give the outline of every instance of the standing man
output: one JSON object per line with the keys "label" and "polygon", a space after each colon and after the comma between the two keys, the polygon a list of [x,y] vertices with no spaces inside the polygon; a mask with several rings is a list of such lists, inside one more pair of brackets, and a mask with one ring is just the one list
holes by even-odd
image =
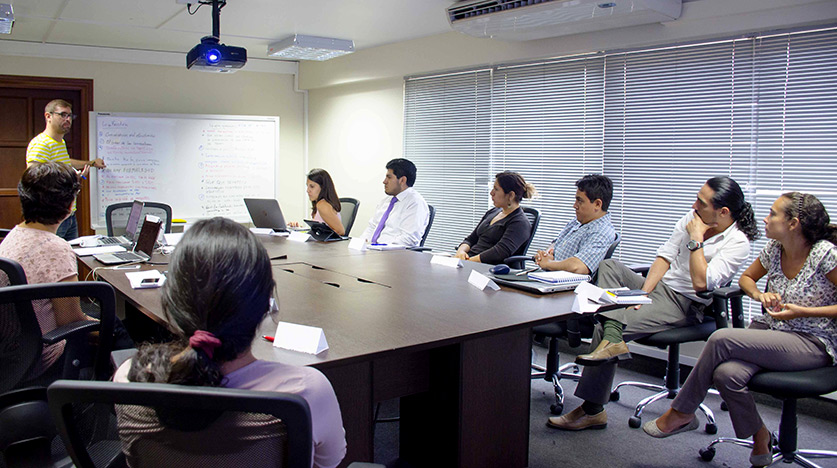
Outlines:
{"label": "standing man", "polygon": [[[46,127],[44,131],[31,140],[27,148],[26,157],[27,167],[33,163],[41,163],[53,161],[68,164],[79,172],[82,178],[86,178],[91,166],[101,169],[106,167],[104,162],[100,157],[93,161],[86,161],[70,158],[67,149],[63,136],[70,131],[73,121],[76,117],[72,112],[71,104],[61,99],[56,99],[48,103],[45,108]],[[78,228],[75,214],[76,202],[72,206],[72,214],[60,225],[56,234],[68,241],[78,237]]]}
{"label": "standing man", "polygon": [[416,167],[411,161],[401,158],[396,158],[386,164],[387,173],[383,182],[387,197],[380,202],[361,237],[372,244],[391,244],[404,245],[410,247],[419,245],[429,220],[429,208],[423,197],[413,187],[416,177]]}
{"label": "standing man", "polygon": [[612,199],[612,182],[608,177],[598,174],[587,175],[576,181],[577,190],[573,207],[577,218],[570,221],[545,251],[538,251],[534,260],[543,270],[559,270],[582,274],[593,274],[598,268],[608,249],[615,240],[616,232],[612,224],[610,215],[607,211]]}
{"label": "standing man", "polygon": [[585,366],[574,395],[585,401],[580,407],[562,416],[549,418],[547,426],[565,430],[601,429],[607,426],[607,416],[603,406],[609,401],[617,361],[630,357],[625,341],[635,340],[665,330],[702,322],[704,308],[712,300],[698,298],[696,292],[714,289],[728,283],[749,255],[751,241],[756,239],[759,233],[750,204],[746,202],[740,186],[730,177],[713,177],[703,185],[691,210],[678,221],[670,238],[658,249],[656,258],[645,279],[615,260],[602,261],[597,283],[602,288],[627,287],[647,291],[652,300],[651,304],[609,311],[598,315],[599,321],[594,334],[591,353],[577,357],[576,362]]}

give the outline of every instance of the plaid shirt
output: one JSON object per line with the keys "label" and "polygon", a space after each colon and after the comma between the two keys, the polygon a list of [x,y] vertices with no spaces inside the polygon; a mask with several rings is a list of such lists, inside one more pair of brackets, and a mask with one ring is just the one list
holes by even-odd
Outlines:
{"label": "plaid shirt", "polygon": [[554,259],[560,261],[571,257],[575,257],[582,261],[588,268],[591,274],[597,270],[599,264],[604,258],[606,252],[615,239],[616,232],[611,222],[611,215],[607,213],[602,217],[583,225],[576,219],[571,220],[554,241]]}

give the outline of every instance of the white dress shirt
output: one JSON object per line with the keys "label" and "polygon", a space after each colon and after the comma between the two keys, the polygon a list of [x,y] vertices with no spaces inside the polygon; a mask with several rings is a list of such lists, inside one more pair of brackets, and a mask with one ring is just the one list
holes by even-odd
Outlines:
{"label": "white dress shirt", "polygon": [[[429,220],[429,208],[423,197],[414,188],[410,187],[395,196],[398,200],[393,207],[377,240],[380,244],[394,244],[412,246],[418,246]],[[383,215],[389,206],[392,196],[387,196],[379,203],[362,236],[366,241],[370,241]]]}
{"label": "white dress shirt", "polygon": [[[708,264],[706,275],[707,289],[711,290],[722,286],[731,280],[737,271],[749,256],[750,248],[750,241],[734,222],[728,229],[705,240],[703,250],[704,255]],[[685,228],[696,214],[691,210],[678,221],[671,236],[657,251],[657,256],[661,257],[670,262],[670,267],[662,279],[669,287],[693,300],[708,305],[712,299],[701,299],[696,296],[690,274],[690,252],[687,247],[690,237]]]}

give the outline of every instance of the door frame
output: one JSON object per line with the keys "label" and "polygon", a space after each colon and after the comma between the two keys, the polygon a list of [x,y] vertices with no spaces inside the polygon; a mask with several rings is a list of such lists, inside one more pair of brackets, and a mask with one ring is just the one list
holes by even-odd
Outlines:
{"label": "door frame", "polygon": [[[0,87],[9,88],[50,89],[70,90],[80,92],[80,102],[74,110],[77,115],[82,116],[80,120],[81,128],[81,142],[82,154],[80,159],[89,160],[89,119],[85,117],[93,110],[93,89],[94,83],[92,79],[81,79],[69,78],[7,75],[0,74]],[[80,195],[80,201],[83,206],[83,210],[76,210],[79,215],[78,224],[80,236],[93,234],[90,215],[90,195],[89,182],[84,181]]]}

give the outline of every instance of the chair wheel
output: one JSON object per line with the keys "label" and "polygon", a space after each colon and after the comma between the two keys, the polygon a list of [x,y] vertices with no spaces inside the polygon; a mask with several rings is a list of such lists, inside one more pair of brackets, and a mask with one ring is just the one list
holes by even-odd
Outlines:
{"label": "chair wheel", "polygon": [[718,432],[718,428],[716,424],[711,424],[707,423],[705,426],[705,432],[708,434],[713,435],[717,433]]}
{"label": "chair wheel", "polygon": [[613,391],[610,395],[610,401],[619,401],[620,397],[620,393],[617,391]]}
{"label": "chair wheel", "polygon": [[564,404],[554,404],[550,406],[550,412],[554,415],[558,415],[562,414],[564,408]]}
{"label": "chair wheel", "polygon": [[635,416],[631,416],[633,417],[630,417],[628,423],[630,428],[639,428],[641,425],[641,418]]}
{"label": "chair wheel", "polygon": [[714,457],[716,452],[714,447],[710,448],[702,448],[699,450],[699,454],[702,460],[707,462],[712,461]]}
{"label": "chair wheel", "polygon": [[729,411],[728,405],[726,401],[722,401],[720,407],[722,411]]}

